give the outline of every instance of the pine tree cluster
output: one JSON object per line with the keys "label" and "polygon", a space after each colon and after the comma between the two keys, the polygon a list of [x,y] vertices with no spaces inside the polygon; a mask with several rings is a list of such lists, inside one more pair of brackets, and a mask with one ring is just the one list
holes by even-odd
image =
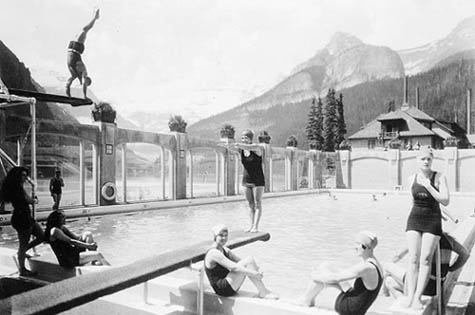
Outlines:
{"label": "pine tree cluster", "polygon": [[325,105],[323,105],[321,98],[313,98],[308,117],[308,122],[306,128],[306,135],[310,145],[310,149],[313,149],[331,152],[339,148],[340,144],[345,140],[346,128],[343,106],[343,96],[341,93],[337,99],[335,89],[329,89],[325,99]]}

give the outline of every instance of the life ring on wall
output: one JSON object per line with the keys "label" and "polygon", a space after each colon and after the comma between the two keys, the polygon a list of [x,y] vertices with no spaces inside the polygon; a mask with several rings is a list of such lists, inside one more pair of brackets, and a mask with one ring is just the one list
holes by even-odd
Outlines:
{"label": "life ring on wall", "polygon": [[114,200],[115,199],[117,194],[117,190],[115,184],[111,182],[106,182],[102,187],[101,191],[101,195],[105,200],[110,201]]}

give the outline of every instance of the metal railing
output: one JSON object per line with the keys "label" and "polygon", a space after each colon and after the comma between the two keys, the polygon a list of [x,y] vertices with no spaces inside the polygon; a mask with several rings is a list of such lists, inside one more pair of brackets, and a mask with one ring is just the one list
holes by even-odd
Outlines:
{"label": "metal railing", "polygon": [[382,132],[379,134],[379,138],[384,139],[393,139],[398,137],[399,135],[399,131],[393,131],[391,132]]}

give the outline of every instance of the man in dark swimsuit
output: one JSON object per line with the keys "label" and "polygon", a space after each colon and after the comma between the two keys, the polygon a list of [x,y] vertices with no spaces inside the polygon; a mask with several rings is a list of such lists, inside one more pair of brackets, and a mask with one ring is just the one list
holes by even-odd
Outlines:
{"label": "man in dark swimsuit", "polygon": [[99,19],[99,9],[96,9],[94,15],[93,19],[87,24],[77,36],[75,42],[74,40],[69,43],[68,48],[67,58],[68,68],[72,76],[67,80],[66,89],[66,96],[71,97],[70,90],[71,84],[77,77],[82,85],[83,89],[84,98],[87,99],[87,88],[92,82],[91,78],[88,75],[86,67],[82,60],[81,55],[83,52],[85,47],[84,44],[88,31],[93,27],[96,20]]}
{"label": "man in dark swimsuit", "polygon": [[52,198],[54,203],[52,209],[54,210],[58,210],[61,199],[62,193],[62,187],[64,187],[64,182],[62,177],[61,176],[61,172],[59,169],[55,171],[55,175],[50,181],[49,187]]}

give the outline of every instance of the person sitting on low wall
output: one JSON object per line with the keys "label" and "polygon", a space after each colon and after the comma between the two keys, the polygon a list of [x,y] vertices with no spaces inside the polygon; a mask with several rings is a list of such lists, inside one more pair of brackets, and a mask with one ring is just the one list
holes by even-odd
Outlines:
{"label": "person sitting on low wall", "polygon": [[[376,299],[383,283],[383,268],[374,255],[374,249],[377,245],[378,241],[374,233],[367,231],[360,231],[356,237],[356,254],[362,258],[361,262],[349,268],[337,271],[332,270],[326,261],[312,271],[311,276],[311,282],[305,293],[301,299],[297,301],[297,304],[309,307],[310,306],[336,311],[339,315],[364,315],[369,308]],[[354,279],[354,283],[351,286],[347,281]]]}
{"label": "person sitting on low wall", "polygon": [[214,234],[214,242],[212,246],[207,252],[204,261],[205,270],[210,284],[216,293],[221,296],[231,296],[236,295],[247,276],[258,289],[258,297],[268,299],[278,299],[278,296],[272,293],[263,283],[263,274],[252,257],[241,259],[228,248],[225,245],[228,239],[228,228],[221,224],[216,226],[212,229]]}
{"label": "person sitting on low wall", "polygon": [[46,240],[50,245],[57,258],[60,265],[66,268],[72,268],[90,263],[98,265],[110,265],[100,252],[97,251],[97,244],[95,243],[91,232],[85,232],[80,236],[76,235],[65,226],[64,226],[66,217],[62,210],[56,210],[51,212],[47,219],[47,224],[45,234]]}

